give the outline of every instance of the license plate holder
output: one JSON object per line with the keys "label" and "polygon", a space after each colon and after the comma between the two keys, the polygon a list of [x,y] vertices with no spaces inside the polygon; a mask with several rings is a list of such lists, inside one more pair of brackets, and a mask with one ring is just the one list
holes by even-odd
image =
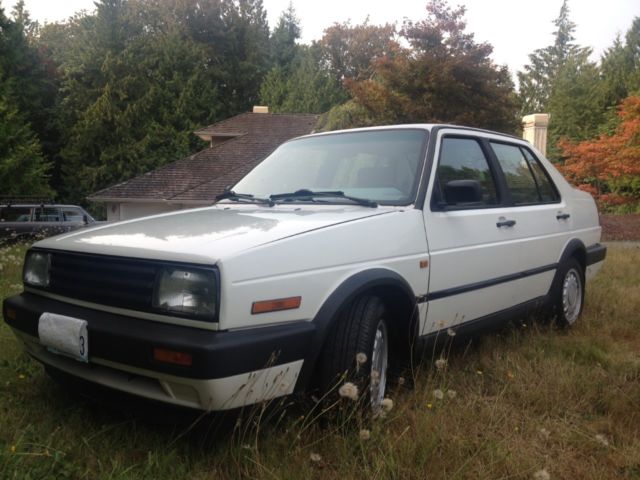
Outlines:
{"label": "license plate holder", "polygon": [[89,355],[89,338],[87,321],[80,319],[52,313],[46,312],[40,316],[38,324],[38,334],[41,344],[53,353],[67,356],[81,362],[88,363]]}

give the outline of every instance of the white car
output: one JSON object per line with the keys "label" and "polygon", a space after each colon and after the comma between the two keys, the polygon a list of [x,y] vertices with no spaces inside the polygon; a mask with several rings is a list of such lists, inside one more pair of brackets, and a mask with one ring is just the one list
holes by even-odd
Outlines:
{"label": "white car", "polygon": [[361,391],[376,409],[384,398],[389,365],[406,360],[415,340],[429,340],[452,329],[460,333],[524,314],[543,305],[552,307],[559,324],[570,325],[579,317],[584,302],[585,280],[594,275],[604,260],[606,248],[599,244],[601,230],[594,201],[588,194],[571,187],[543,156],[522,139],[491,132],[445,125],[406,125],[344,131],[306,136],[285,143],[210,207],[143,218],[65,234],[36,243],[27,253],[24,270],[24,293],[4,300],[3,316],[30,354],[52,372],[59,372],[150,399],[208,411],[230,409],[315,387],[329,389],[345,371],[348,379],[361,383]]}

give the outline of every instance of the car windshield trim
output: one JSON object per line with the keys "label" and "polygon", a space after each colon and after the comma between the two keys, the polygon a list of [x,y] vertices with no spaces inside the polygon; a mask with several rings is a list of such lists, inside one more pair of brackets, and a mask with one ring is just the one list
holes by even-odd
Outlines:
{"label": "car windshield trim", "polygon": [[347,195],[341,191],[314,191],[307,189],[301,189],[293,192],[273,194],[268,197],[274,202],[283,201],[289,202],[298,200],[307,201],[315,201],[314,198],[335,198],[349,201],[370,208],[378,208],[378,203],[369,199]]}

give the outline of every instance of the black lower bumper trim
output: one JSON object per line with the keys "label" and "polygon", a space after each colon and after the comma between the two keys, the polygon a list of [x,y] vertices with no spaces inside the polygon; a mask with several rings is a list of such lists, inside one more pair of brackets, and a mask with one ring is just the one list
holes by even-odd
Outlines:
{"label": "black lower bumper trim", "polygon": [[586,249],[586,265],[589,266],[604,260],[606,256],[607,247],[601,244],[597,243],[597,244],[591,246]]}
{"label": "black lower bumper trim", "polygon": [[[311,343],[315,328],[312,322],[300,321],[282,325],[234,331],[212,331],[145,320],[79,307],[26,292],[20,295],[8,298],[3,302],[3,315],[8,325],[34,337],[38,337],[38,319],[44,311],[81,319],[88,321],[90,361],[92,356],[127,365],[168,374],[197,379],[213,379],[231,376],[304,359]],[[188,367],[156,362],[153,358],[153,349],[158,347],[191,354],[193,359],[192,365]],[[9,308],[12,315],[7,315]]]}

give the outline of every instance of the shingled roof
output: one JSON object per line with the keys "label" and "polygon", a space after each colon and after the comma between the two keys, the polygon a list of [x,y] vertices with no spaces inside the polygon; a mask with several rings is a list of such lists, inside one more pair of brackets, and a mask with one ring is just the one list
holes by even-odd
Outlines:
{"label": "shingled roof", "polygon": [[317,115],[301,114],[244,113],[206,127],[195,132],[199,137],[211,140],[212,146],[195,154],[129,180],[94,193],[88,199],[94,201],[157,200],[172,203],[187,203],[210,202],[229,185],[234,184],[239,180],[278,146],[289,139],[312,132],[318,119]]}

